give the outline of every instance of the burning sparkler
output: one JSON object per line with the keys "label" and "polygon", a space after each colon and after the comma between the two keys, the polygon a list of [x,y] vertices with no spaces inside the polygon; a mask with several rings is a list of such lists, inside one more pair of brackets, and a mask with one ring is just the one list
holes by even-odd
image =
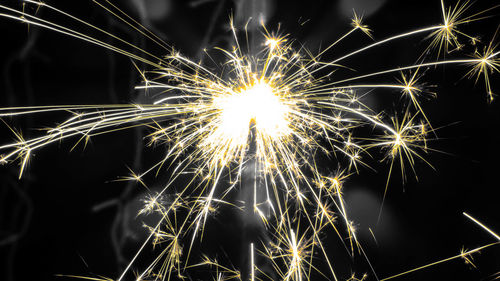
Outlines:
{"label": "burning sparkler", "polygon": [[[139,70],[144,81],[137,89],[147,91],[158,90],[153,104],[125,104],[23,107],[0,109],[0,118],[61,111],[71,112],[71,117],[39,137],[25,139],[21,133],[10,128],[17,141],[0,146],[2,163],[20,162],[19,178],[23,175],[34,151],[72,137],[85,144],[93,136],[139,126],[151,129],[147,137],[152,145],[166,145],[169,149],[161,160],[144,171],[131,173],[126,179],[136,181],[145,186],[144,177],[149,174],[160,173],[165,166],[171,168],[171,178],[160,192],[149,195],[140,213],[160,213],[161,219],[156,225],[148,226],[149,236],[117,280],[122,280],[130,275],[133,266],[148,244],[161,245],[161,253],[145,268],[136,275],[135,280],[168,280],[185,277],[185,272],[202,267],[214,269],[216,280],[244,279],[259,280],[309,280],[316,276],[338,281],[333,260],[322,238],[327,231],[338,235],[350,255],[358,253],[368,259],[356,236],[356,229],[348,214],[343,197],[342,184],[348,174],[367,164],[364,159],[372,151],[382,151],[390,166],[387,186],[395,164],[403,173],[407,164],[412,170],[417,161],[426,162],[422,155],[428,151],[427,139],[434,131],[419,102],[419,96],[426,90],[418,84],[421,68],[455,64],[472,66],[469,75],[478,78],[484,76],[488,98],[494,97],[489,77],[500,70],[499,53],[492,41],[483,53],[477,52],[472,58],[456,59],[440,59],[441,55],[461,46],[461,38],[473,39],[459,30],[461,25],[480,19],[486,11],[469,16],[465,15],[469,2],[459,3],[447,9],[442,1],[443,23],[407,32],[375,42],[331,61],[323,61],[321,56],[357,30],[371,37],[371,31],[355,13],[351,30],[316,55],[297,47],[291,36],[271,33],[262,24],[263,44],[257,55],[239,44],[238,32],[231,19],[230,24],[235,41],[233,49],[214,48],[227,57],[218,71],[191,60],[167,45],[108,1],[95,2],[168,52],[166,56],[155,55],[57,8],[40,1],[24,0],[22,10],[0,5],[0,16],[74,37],[122,54],[153,67],[148,71]],[[261,222],[269,236],[268,240],[250,245],[251,262],[249,276],[242,276],[241,271],[207,256],[199,258],[192,255],[193,247],[202,240],[207,222],[222,206],[250,210]],[[382,46],[396,40],[418,35],[429,36],[431,41],[428,50],[437,50],[437,60],[353,76],[337,81],[333,74],[346,59],[370,49]],[[403,109],[403,117],[389,116],[371,110],[355,92],[359,88],[397,89],[410,102]],[[43,8],[69,18],[116,40],[120,47],[24,11],[28,8]],[[315,159],[316,153],[334,157],[342,168],[333,177],[322,174]],[[400,72],[403,80],[393,83],[370,84],[356,81]],[[253,189],[253,197],[243,203],[229,199],[235,189]],[[180,177],[188,173],[192,179],[178,192],[172,192]],[[253,184],[244,186],[241,179],[249,168],[254,169]],[[257,267],[256,257],[264,257],[272,271]],[[316,260],[319,256],[329,271],[319,272]],[[361,128],[374,128],[374,133],[362,136]],[[174,198],[167,203],[161,199],[169,193]],[[464,257],[488,245],[457,256]]]}

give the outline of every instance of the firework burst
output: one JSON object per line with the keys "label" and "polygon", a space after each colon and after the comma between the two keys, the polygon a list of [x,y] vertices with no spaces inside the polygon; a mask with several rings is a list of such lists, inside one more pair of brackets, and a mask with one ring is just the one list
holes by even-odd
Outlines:
{"label": "firework burst", "polygon": [[[270,33],[262,24],[263,41],[258,51],[240,46],[238,31],[230,20],[235,45],[231,49],[214,48],[225,56],[225,61],[213,67],[193,61],[167,45],[108,1],[96,2],[113,15],[135,28],[144,36],[165,49],[168,55],[157,56],[44,2],[25,0],[22,10],[1,6],[3,17],[62,33],[120,53],[152,67],[147,71],[139,70],[144,82],[135,88],[147,92],[155,92],[152,104],[123,104],[25,107],[0,109],[0,117],[10,117],[59,111],[71,112],[70,117],[41,136],[26,140],[19,131],[10,128],[17,141],[0,146],[2,163],[20,161],[19,178],[23,175],[34,151],[72,137],[86,144],[92,136],[140,126],[149,128],[148,140],[151,146],[166,146],[168,150],[161,160],[142,172],[134,171],[122,180],[136,181],[145,186],[144,176],[169,170],[171,177],[162,190],[147,197],[139,214],[158,213],[162,217],[156,225],[146,227],[150,234],[118,279],[130,277],[132,268],[149,243],[161,249],[157,257],[135,276],[135,280],[168,280],[185,277],[185,272],[199,268],[212,268],[214,280],[246,279],[257,280],[310,280],[315,276],[338,280],[332,255],[322,241],[326,233],[337,234],[350,256],[361,255],[369,262],[361,244],[357,241],[355,224],[348,216],[342,190],[344,180],[362,166],[369,167],[365,160],[373,153],[383,152],[381,159],[389,163],[388,184],[396,162],[403,174],[408,165],[412,170],[417,161],[426,162],[422,155],[428,151],[427,138],[435,133],[418,100],[427,91],[420,83],[420,69],[451,64],[470,65],[469,77],[485,77],[488,98],[494,98],[489,77],[499,71],[500,63],[493,41],[481,52],[477,51],[472,58],[456,59],[440,59],[441,55],[462,48],[461,38],[468,40],[475,39],[459,30],[462,24],[481,19],[486,11],[466,17],[469,2],[464,2],[448,8],[442,3],[443,23],[418,29],[377,41],[331,61],[323,61],[322,56],[357,30],[371,37],[371,31],[356,13],[352,20],[352,29],[335,42],[315,55],[299,45],[288,35]],[[250,272],[247,277],[242,271],[208,256],[197,257],[192,255],[193,249],[203,238],[207,223],[223,205],[250,213],[259,219],[270,239],[249,244]],[[343,61],[367,50],[385,45],[393,41],[426,34],[430,39],[428,50],[437,50],[437,60],[427,61],[423,55],[420,63],[397,68],[391,68],[338,80],[333,72],[345,68]],[[409,100],[399,109],[403,116],[390,116],[370,109],[356,93],[358,88],[399,90],[403,98]],[[122,46],[116,46],[29,13],[29,8],[43,8],[76,21],[116,40]],[[338,162],[338,174],[324,176],[316,161],[318,153]],[[357,81],[401,72],[401,80],[386,84],[369,84]],[[243,202],[233,199],[232,192],[240,189],[252,189],[252,199]],[[442,261],[458,258],[471,262],[470,255],[491,244]],[[241,184],[249,170],[253,170],[252,185]],[[175,187],[186,173],[192,178],[180,188]],[[258,267],[257,258],[265,259],[266,266]],[[329,272],[322,272],[317,268],[327,266]],[[172,196],[170,200],[163,200],[166,195]]]}

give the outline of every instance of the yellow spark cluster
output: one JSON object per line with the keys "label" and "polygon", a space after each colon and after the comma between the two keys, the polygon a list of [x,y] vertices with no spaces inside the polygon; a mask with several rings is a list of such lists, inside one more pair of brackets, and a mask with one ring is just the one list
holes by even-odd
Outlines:
{"label": "yellow spark cluster", "polygon": [[[371,36],[371,30],[362,23],[362,18],[355,14],[350,31],[316,55],[296,47],[287,35],[273,35],[263,26],[263,42],[258,53],[240,46],[233,23],[234,45],[231,49],[214,48],[226,56],[218,71],[189,59],[169,47],[107,0],[94,1],[113,15],[130,25],[154,43],[164,47],[168,55],[158,56],[137,47],[116,36],[43,2],[27,0],[23,3],[65,16],[112,38],[125,47],[120,47],[25,12],[2,5],[0,16],[65,34],[117,52],[151,66],[153,70],[140,72],[144,81],[137,89],[159,92],[153,104],[127,104],[24,107],[18,108],[0,108],[0,118],[60,111],[73,112],[71,117],[39,137],[24,139],[21,133],[11,128],[17,141],[0,146],[2,164],[19,160],[21,178],[34,151],[69,138],[79,138],[77,144],[100,134],[141,126],[151,129],[148,137],[151,145],[167,145],[168,151],[161,160],[140,173],[134,172],[122,179],[136,181],[145,186],[144,176],[167,169],[172,173],[171,179],[159,193],[149,195],[140,214],[159,213],[162,219],[154,226],[146,226],[151,233],[118,280],[129,277],[136,260],[149,243],[161,248],[160,254],[148,266],[135,276],[135,280],[169,280],[175,276],[183,278],[185,271],[201,267],[214,269],[214,280],[242,279],[239,270],[207,256],[198,257],[191,255],[193,246],[202,240],[206,225],[223,205],[239,210],[252,209],[270,235],[271,239],[252,246],[252,261],[255,255],[265,258],[274,272],[268,272],[252,263],[252,280],[272,280],[272,276],[278,276],[279,280],[311,280],[315,275],[339,281],[335,271],[334,258],[322,241],[325,233],[336,233],[350,255],[360,254],[369,262],[356,236],[355,223],[349,219],[346,205],[343,199],[342,186],[348,173],[357,171],[359,165],[368,166],[364,159],[372,151],[379,151],[390,164],[389,177],[395,162],[399,162],[402,173],[408,163],[411,168],[419,161],[426,162],[421,154],[427,151],[427,136],[433,130],[419,102],[419,97],[426,90],[419,85],[418,69],[426,67],[453,64],[471,64],[470,76],[485,76],[488,94],[492,98],[489,75],[499,71],[498,54],[491,43],[483,54],[476,53],[473,58],[432,61],[353,76],[342,80],[335,80],[331,73],[341,68],[340,63],[350,57],[395,40],[423,34],[432,37],[429,49],[450,53],[449,46],[459,47],[458,35],[471,38],[457,29],[461,24],[476,20],[479,14],[463,18],[469,2],[447,9],[442,2],[443,23],[380,40],[331,61],[322,61],[322,55],[357,30]],[[397,90],[410,101],[402,107],[403,117],[387,116],[367,107],[355,92],[357,88]],[[338,159],[339,172],[333,176],[322,175],[315,158],[318,153]],[[362,79],[401,72],[402,80],[393,83],[365,84]],[[228,199],[235,190],[253,188],[253,202],[234,202]],[[254,169],[255,175],[253,187],[240,184],[247,169]],[[374,128],[374,134],[358,135],[357,130],[362,127]],[[365,280],[373,271],[357,279],[354,274],[347,280]],[[328,268],[330,272],[319,272],[317,262]],[[173,191],[180,181],[186,184],[177,192]],[[182,179],[188,173],[192,179],[185,183]],[[139,51],[143,55],[137,56],[131,51]],[[474,251],[462,253],[464,258]],[[168,201],[162,197],[172,195]]]}

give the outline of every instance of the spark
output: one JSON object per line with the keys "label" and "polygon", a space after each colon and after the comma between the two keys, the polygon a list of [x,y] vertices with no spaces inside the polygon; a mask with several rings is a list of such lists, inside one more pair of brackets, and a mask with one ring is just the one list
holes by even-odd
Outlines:
{"label": "spark", "polygon": [[354,10],[353,14],[354,13],[351,23],[352,26],[356,29],[360,29],[360,30],[371,38],[373,39],[372,34],[372,30],[366,25],[362,23],[363,19],[363,16],[358,16]]}
{"label": "spark", "polygon": [[[99,135],[137,127],[147,127],[150,131],[147,136],[150,146],[164,146],[168,148],[162,159],[140,173],[130,170],[130,175],[119,179],[137,182],[149,191],[139,215],[158,213],[162,217],[154,227],[146,225],[149,235],[118,278],[122,280],[129,275],[147,245],[162,247],[159,255],[136,276],[136,280],[183,278],[186,270],[206,266],[215,268],[215,280],[242,279],[241,272],[217,260],[203,255],[192,263],[194,246],[203,240],[207,224],[223,204],[240,211],[250,206],[263,223],[271,239],[258,244],[250,243],[250,280],[273,279],[255,264],[259,256],[265,257],[281,280],[310,281],[313,274],[338,281],[331,255],[322,238],[327,231],[335,233],[351,256],[360,253],[377,276],[356,235],[356,223],[348,217],[348,208],[343,197],[344,181],[362,167],[371,168],[367,160],[374,154],[382,155],[379,160],[390,163],[384,197],[396,162],[404,180],[408,164],[416,178],[415,165],[419,162],[428,163],[423,155],[429,151],[427,143],[429,133],[435,132],[420,103],[421,96],[425,94],[420,69],[448,65],[473,65],[467,76],[484,76],[488,95],[492,97],[489,75],[499,72],[500,62],[492,40],[483,53],[476,52],[471,58],[443,59],[428,61],[421,57],[419,63],[395,68],[382,69],[371,73],[351,74],[340,80],[331,73],[350,68],[339,64],[370,49],[383,46],[397,40],[425,34],[432,39],[427,51],[436,51],[438,56],[463,48],[458,37],[474,38],[459,31],[461,25],[481,19],[485,11],[469,16],[463,16],[470,6],[468,1],[447,8],[441,0],[443,23],[405,32],[367,45],[330,61],[323,61],[321,56],[358,30],[373,39],[372,31],[355,12],[350,30],[315,55],[303,47],[299,49],[289,35],[274,35],[262,24],[263,45],[260,51],[253,55],[241,47],[232,17],[229,22],[235,45],[228,49],[217,47],[213,49],[226,57],[215,72],[213,67],[192,60],[175,50],[107,0],[94,2],[168,53],[162,56],[144,50],[121,38],[44,2],[25,0],[21,11],[0,4],[1,17],[64,34],[121,54],[149,66],[152,70],[142,70],[134,63],[143,81],[136,89],[142,91],[157,89],[161,91],[150,104],[127,104],[44,106],[0,108],[0,117],[11,117],[58,112],[71,112],[71,117],[37,137],[26,140],[20,132],[7,125],[16,140],[0,146],[0,163],[8,163],[18,160],[20,164],[19,178],[24,174],[33,152],[55,143],[72,138],[79,138],[74,147]],[[402,118],[376,112],[363,103],[363,98],[354,91],[359,88],[397,90],[405,102],[398,111],[404,112]],[[27,12],[24,8],[31,5],[57,13],[117,41],[115,45]],[[241,185],[248,163],[255,163],[253,202],[231,202],[228,194],[239,188],[249,188]],[[147,176],[166,170],[172,175],[160,192],[151,193],[145,182]],[[324,176],[315,159],[316,153],[335,158],[339,168],[334,176]],[[390,279],[459,257],[472,264],[470,254],[495,244],[491,244],[384,279]],[[376,84],[357,82],[370,77],[385,77],[396,72],[401,76],[399,81]],[[191,177],[177,194],[173,188],[185,174]],[[316,264],[317,257],[323,261],[329,272],[321,271]],[[357,132],[361,128],[369,128],[373,131],[364,135]],[[357,278],[354,273],[348,280],[365,280],[368,275]],[[264,190],[265,199],[259,199],[258,190]]]}
{"label": "spark", "polygon": [[493,41],[492,40],[482,53],[476,50],[473,56],[476,60],[475,62],[471,62],[472,68],[467,74],[470,77],[476,76],[476,83],[481,76],[484,77],[486,92],[488,96],[490,102],[492,102],[494,98],[495,94],[493,93],[490,81],[490,75],[496,72],[500,72],[500,59],[497,57],[500,53],[495,51],[497,45],[493,45]]}

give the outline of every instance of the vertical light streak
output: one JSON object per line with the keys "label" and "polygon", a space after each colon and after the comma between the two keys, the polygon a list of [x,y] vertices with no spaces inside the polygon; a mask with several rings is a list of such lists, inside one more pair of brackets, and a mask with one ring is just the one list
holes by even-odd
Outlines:
{"label": "vertical light streak", "polygon": [[251,262],[251,281],[255,281],[255,269],[254,252],[254,243],[251,243],[250,246]]}

